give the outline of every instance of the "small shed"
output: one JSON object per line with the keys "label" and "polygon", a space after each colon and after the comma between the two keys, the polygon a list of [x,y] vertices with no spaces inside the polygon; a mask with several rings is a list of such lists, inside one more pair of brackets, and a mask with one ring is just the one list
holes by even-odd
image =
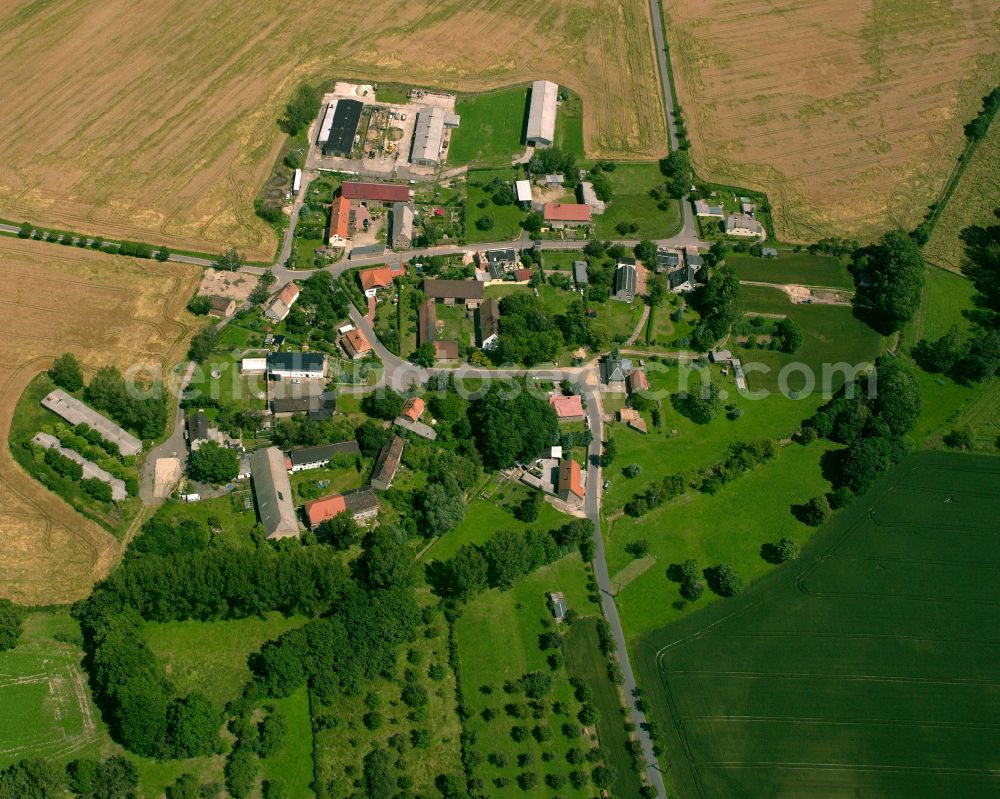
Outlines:
{"label": "small shed", "polygon": [[553,616],[558,624],[564,621],[568,610],[563,592],[551,592],[549,595],[550,606]]}

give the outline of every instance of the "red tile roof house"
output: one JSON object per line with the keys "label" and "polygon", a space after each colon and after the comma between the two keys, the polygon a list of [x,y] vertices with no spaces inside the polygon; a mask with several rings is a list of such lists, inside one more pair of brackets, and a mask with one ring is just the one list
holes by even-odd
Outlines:
{"label": "red tile roof house", "polygon": [[386,290],[392,286],[394,278],[405,276],[406,270],[402,264],[396,264],[387,266],[376,267],[360,271],[359,278],[366,297],[375,297],[380,290]]}
{"label": "red tile roof house", "polygon": [[292,306],[299,296],[299,287],[293,282],[289,282],[281,291],[273,302],[269,305],[264,314],[267,319],[275,323],[279,323],[286,318]]}
{"label": "red tile roof house", "polygon": [[371,350],[372,346],[360,329],[355,328],[341,337],[340,344],[345,353],[353,360],[361,358]]}
{"label": "red tile roof house", "polygon": [[585,204],[564,204],[556,202],[545,203],[543,210],[543,217],[546,224],[554,228],[574,227],[589,224],[591,220],[591,207]]}
{"label": "red tile roof house", "polygon": [[425,408],[425,404],[424,400],[418,397],[414,397],[407,400],[402,410],[401,415],[413,422],[417,422],[423,413]]}
{"label": "red tile roof house", "polygon": [[349,233],[350,213],[350,202],[346,197],[340,196],[333,201],[331,209],[330,222],[328,231],[327,244],[336,247],[343,247],[350,237]]}
{"label": "red tile roof house", "polygon": [[569,501],[575,499],[583,500],[585,495],[582,479],[580,464],[571,458],[563,458],[559,463],[558,486],[558,496],[565,501]]}
{"label": "red tile roof house", "polygon": [[646,376],[643,370],[633,370],[627,378],[627,382],[629,393],[634,394],[640,391],[649,391],[649,384]]}
{"label": "red tile roof house", "polygon": [[311,529],[315,529],[324,522],[334,518],[341,513],[348,512],[356,522],[362,522],[377,515],[378,509],[376,497],[370,490],[360,489],[349,493],[328,496],[306,502],[304,506],[305,515]]}
{"label": "red tile roof house", "polygon": [[409,203],[410,193],[408,186],[404,184],[374,183],[350,181],[341,185],[341,196],[352,202],[365,203],[380,203],[386,206],[390,206],[396,202]]}
{"label": "red tile roof house", "polygon": [[584,410],[582,404],[582,399],[580,395],[564,396],[554,394],[549,397],[549,404],[555,409],[559,422],[583,421],[584,417]]}

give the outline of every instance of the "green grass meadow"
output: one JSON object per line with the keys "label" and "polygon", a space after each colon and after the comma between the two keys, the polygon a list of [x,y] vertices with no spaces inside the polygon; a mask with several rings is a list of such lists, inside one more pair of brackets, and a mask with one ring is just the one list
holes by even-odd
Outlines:
{"label": "green grass meadow", "polygon": [[509,164],[513,156],[523,149],[523,132],[526,121],[528,86],[523,85],[479,94],[460,97],[456,103],[456,112],[461,118],[461,125],[453,131],[447,160],[451,166],[467,164],[490,165]]}
{"label": "green grass meadow", "polygon": [[[855,317],[851,307],[819,304],[793,304],[781,290],[759,286],[741,286],[741,303],[744,311],[784,315],[794,320],[803,332],[803,344],[796,352],[788,354],[773,350],[741,348],[737,350],[744,364],[750,391],[777,391],[785,384],[789,390],[800,391],[807,385],[807,379],[794,364],[802,364],[809,368],[815,377],[817,390],[823,386],[824,366],[846,363],[852,366],[873,361],[881,347],[881,336]],[[834,392],[844,384],[843,374],[831,367],[829,385]]]}
{"label": "green grass meadow", "polygon": [[787,283],[811,286],[820,286],[842,288],[853,288],[854,281],[845,264],[838,258],[802,252],[798,253],[781,250],[776,258],[759,258],[748,254],[730,253],[726,255],[726,263],[734,267],[739,279],[783,284]]}
{"label": "green grass meadow", "polygon": [[[646,688],[651,714],[667,733],[666,750],[685,754],[671,759],[673,779],[684,797],[794,797],[876,796],[888,799],[930,799],[943,796],[994,797],[1000,788],[992,730],[999,696],[997,651],[1000,622],[993,610],[1000,600],[996,570],[1000,555],[995,519],[1000,511],[1000,460],[967,455],[923,453],[910,457],[812,539],[799,560],[780,567],[735,598],[725,600],[672,626],[649,630],[636,647],[638,672]],[[760,503],[744,507],[741,517],[759,515]]]}
{"label": "green grass meadow", "polygon": [[287,730],[281,747],[275,754],[260,761],[262,779],[283,782],[289,797],[312,797],[314,793],[311,786],[314,780],[312,723],[308,690],[303,686],[289,697],[265,702],[266,707],[273,708],[283,715],[287,724]]}
{"label": "green grass meadow", "polygon": [[196,690],[206,695],[221,712],[227,703],[238,696],[251,676],[247,661],[250,655],[258,651],[263,643],[278,638],[283,632],[301,625],[306,619],[293,617],[286,618],[277,613],[270,613],[264,619],[253,617],[237,620],[158,622],[147,622],[144,626],[145,639],[152,650],[164,664],[168,676],[180,694]]}
{"label": "green grass meadow", "polygon": [[635,223],[640,227],[636,232],[627,234],[627,238],[644,239],[660,239],[676,234],[682,228],[683,218],[679,201],[671,201],[667,211],[660,210],[649,191],[665,182],[657,162],[617,162],[615,170],[607,174],[612,187],[612,198],[603,214],[594,217],[596,235],[605,239],[619,239],[623,236],[615,229],[620,222]]}
{"label": "green grass meadow", "polygon": [[[486,192],[485,187],[497,177],[511,184],[520,176],[513,168],[470,171],[468,175],[468,201],[466,217],[466,237],[469,243],[481,242],[504,241],[516,238],[521,234],[521,223],[525,215],[518,204],[498,205],[493,202],[491,195]],[[477,220],[484,217],[493,218],[494,226],[487,230],[480,230],[476,225]]]}

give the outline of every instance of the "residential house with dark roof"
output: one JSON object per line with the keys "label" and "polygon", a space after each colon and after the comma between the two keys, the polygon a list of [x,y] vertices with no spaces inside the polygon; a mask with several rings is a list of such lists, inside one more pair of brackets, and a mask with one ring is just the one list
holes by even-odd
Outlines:
{"label": "residential house with dark roof", "polygon": [[229,297],[215,296],[209,296],[210,309],[209,314],[218,318],[227,318],[233,315],[237,305],[235,300]]}
{"label": "residential house with dark roof", "polygon": [[267,374],[270,379],[295,378],[321,378],[325,375],[327,366],[327,356],[323,353],[290,351],[292,352],[274,352],[267,355]]}
{"label": "residential house with dark roof", "polygon": [[405,445],[405,440],[396,434],[385,444],[376,459],[370,481],[372,488],[383,490],[388,490],[400,465],[402,453]]}
{"label": "residential house with dark roof", "polygon": [[599,363],[600,381],[609,391],[624,391],[626,379],[632,370],[632,361],[612,354]]}
{"label": "residential house with dark roof", "polygon": [[732,213],[727,216],[725,222],[725,232],[727,236],[746,238],[764,238],[764,229],[760,222],[750,215],[742,213]]}
{"label": "residential house with dark roof", "polygon": [[209,440],[209,428],[208,419],[205,412],[200,411],[189,414],[186,421],[186,435],[189,448],[193,451],[199,449],[201,445]]}
{"label": "residential house with dark roof", "polygon": [[574,281],[577,287],[588,285],[588,262],[584,260],[576,260],[572,264]]}
{"label": "residential house with dark roof", "polygon": [[289,451],[288,462],[290,466],[290,471],[295,472],[319,468],[326,466],[334,459],[355,458],[360,455],[360,449],[357,442],[353,440],[341,442],[293,449]]}
{"label": "residential house with dark roof", "polygon": [[722,205],[714,204],[702,199],[699,199],[694,202],[695,215],[699,217],[710,218],[715,218],[722,219],[724,216],[724,210]]}
{"label": "residential house with dark roof", "polygon": [[306,414],[310,421],[328,421],[334,414],[336,410],[336,395],[332,392],[324,392],[320,394],[308,396],[272,399],[269,403],[269,409],[274,418],[288,418],[296,414]]}
{"label": "residential house with dark roof", "polygon": [[675,250],[658,250],[656,258],[656,273],[662,273],[667,272],[680,266],[681,254]]}
{"label": "residential house with dark roof", "polygon": [[294,507],[292,490],[283,454],[276,446],[254,451],[251,455],[251,477],[259,518],[268,539],[277,539],[298,536],[299,528]]}
{"label": "residential house with dark roof", "polygon": [[390,239],[392,248],[398,250],[410,249],[413,237],[414,219],[415,214],[413,205],[408,202],[398,202],[393,204]]}
{"label": "residential house with dark roof", "polygon": [[453,305],[457,302],[464,303],[467,307],[474,308],[479,306],[484,296],[484,284],[475,280],[460,280],[426,279],[423,282],[423,290],[429,299],[443,301],[445,305]]}
{"label": "residential house with dark roof", "polygon": [[613,298],[620,301],[630,303],[635,300],[637,293],[637,269],[634,258],[619,258],[617,265],[615,279],[615,290]]}

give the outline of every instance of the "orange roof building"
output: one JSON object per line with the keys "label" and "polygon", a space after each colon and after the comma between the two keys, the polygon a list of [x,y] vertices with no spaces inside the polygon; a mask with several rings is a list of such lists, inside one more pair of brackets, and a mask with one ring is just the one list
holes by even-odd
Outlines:
{"label": "orange roof building", "polygon": [[359,274],[361,284],[367,296],[374,296],[378,290],[385,290],[391,286],[394,278],[404,276],[406,271],[402,264],[377,267],[363,270]]}
{"label": "orange roof building", "polygon": [[568,224],[585,224],[591,222],[591,207],[585,204],[566,204],[555,202],[548,202],[543,207],[543,218],[546,223],[551,223],[558,227]]}
{"label": "orange roof building", "polygon": [[549,398],[550,405],[555,409],[558,420],[563,421],[582,420],[584,417],[584,410],[582,404],[582,399],[580,395],[564,396],[556,394],[552,394]]}
{"label": "orange roof building", "polygon": [[310,527],[314,529],[324,522],[332,519],[347,509],[343,495],[333,495],[308,501],[304,506],[305,513]]}
{"label": "orange roof building", "polygon": [[570,499],[570,494],[582,500],[585,496],[581,473],[581,468],[579,463],[571,458],[563,458],[560,462],[558,480],[558,491],[560,496],[564,499]]}
{"label": "orange roof building", "polygon": [[341,346],[345,352],[352,360],[362,357],[372,349],[372,346],[360,329],[355,328],[343,335],[340,341]]}
{"label": "orange roof building", "polygon": [[628,386],[631,393],[639,391],[649,391],[649,384],[644,371],[636,369],[631,372],[627,379]]}
{"label": "orange roof building", "polygon": [[424,400],[418,397],[414,397],[407,400],[403,408],[401,415],[413,422],[417,422],[423,413],[425,408],[425,404]]}
{"label": "orange roof building", "polygon": [[330,222],[328,233],[328,243],[335,246],[344,244],[349,238],[350,206],[350,201],[342,196],[338,196],[333,202],[331,209]]}

